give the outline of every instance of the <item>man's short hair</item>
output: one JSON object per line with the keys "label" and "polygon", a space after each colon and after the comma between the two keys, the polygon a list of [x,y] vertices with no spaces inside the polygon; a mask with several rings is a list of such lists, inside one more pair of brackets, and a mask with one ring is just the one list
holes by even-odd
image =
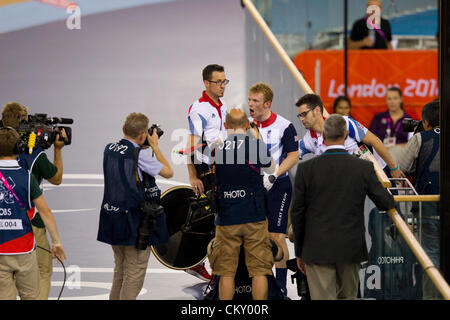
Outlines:
{"label": "man's short hair", "polygon": [[14,149],[18,141],[19,137],[19,135],[15,129],[11,127],[1,127],[0,130],[0,157],[6,157],[15,155],[18,151]]}
{"label": "man's short hair", "polygon": [[[239,108],[233,108],[227,112],[225,122],[228,128],[231,129],[246,129],[249,122],[248,117],[244,110],[243,110]],[[240,115],[237,117],[231,114],[231,111],[236,109],[242,111]]]}
{"label": "man's short hair", "polygon": [[304,104],[306,104],[308,108],[312,110],[318,106],[320,107],[320,110],[323,115],[323,110],[324,108],[323,103],[319,95],[313,94],[306,94],[297,101],[296,106],[299,107]]}
{"label": "man's short hair", "polygon": [[433,127],[439,126],[440,124],[439,115],[440,117],[440,104],[439,100],[434,100],[434,101],[427,103],[423,108],[421,113],[421,117],[422,121],[427,120],[430,126]]}
{"label": "man's short hair", "polygon": [[136,113],[136,112],[129,114],[126,119],[124,126],[124,134],[132,138],[136,138],[143,132],[147,131],[149,126],[149,121],[148,117],[141,113]]}
{"label": "man's short hair", "polygon": [[216,64],[212,64],[205,67],[202,72],[203,80],[211,80],[212,74],[214,72],[224,72],[224,67],[220,65]]}
{"label": "man's short hair", "polygon": [[268,101],[272,102],[273,100],[273,95],[274,97],[273,91],[270,85],[266,84],[262,82],[259,82],[255,84],[249,89],[249,92],[254,93],[262,93],[264,98],[264,103]]}
{"label": "man's short hair", "polygon": [[347,128],[347,123],[343,116],[338,114],[332,114],[325,120],[324,125],[323,134],[325,139],[332,141],[336,141],[345,138],[347,134],[348,129]]}
{"label": "man's short hair", "polygon": [[27,107],[17,102],[10,102],[6,104],[5,104],[3,108],[2,109],[2,122],[4,126],[8,126],[13,128],[17,130],[21,121],[27,119],[28,109]]}

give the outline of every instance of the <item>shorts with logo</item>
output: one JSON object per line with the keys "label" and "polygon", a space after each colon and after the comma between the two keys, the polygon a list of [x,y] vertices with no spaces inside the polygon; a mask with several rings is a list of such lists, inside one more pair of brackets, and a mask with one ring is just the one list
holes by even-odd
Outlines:
{"label": "shorts with logo", "polygon": [[288,176],[281,178],[277,179],[272,187],[267,194],[268,218],[269,232],[274,233],[286,233],[287,229],[289,207],[291,202],[292,192],[292,185],[289,177]]}
{"label": "shorts with logo", "polygon": [[241,245],[243,244],[245,257],[245,261],[250,277],[267,275],[271,275],[274,261],[269,238],[268,231],[267,220],[262,221],[233,225],[216,225],[215,237],[212,250],[208,257],[212,269],[212,273],[216,275],[234,277],[238,266]]}

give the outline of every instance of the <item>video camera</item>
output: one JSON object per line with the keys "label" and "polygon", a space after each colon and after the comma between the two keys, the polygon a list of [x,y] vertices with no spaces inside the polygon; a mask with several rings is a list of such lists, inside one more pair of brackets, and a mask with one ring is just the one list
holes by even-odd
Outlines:
{"label": "video camera", "polygon": [[408,118],[404,118],[402,121],[402,127],[403,131],[408,132],[414,132],[414,134],[420,132],[424,130],[423,123],[422,121],[412,120],[414,119]]}
{"label": "video camera", "polygon": [[73,119],[63,118],[47,117],[47,114],[41,113],[37,113],[33,115],[28,115],[28,119],[20,122],[17,130],[20,136],[21,144],[21,149],[18,153],[24,153],[28,147],[30,155],[34,147],[40,147],[47,150],[55,142],[56,138],[60,133],[63,128],[67,134],[67,138],[59,137],[66,145],[71,145],[72,131],[70,127],[62,126],[58,126],[58,124],[73,124]]}

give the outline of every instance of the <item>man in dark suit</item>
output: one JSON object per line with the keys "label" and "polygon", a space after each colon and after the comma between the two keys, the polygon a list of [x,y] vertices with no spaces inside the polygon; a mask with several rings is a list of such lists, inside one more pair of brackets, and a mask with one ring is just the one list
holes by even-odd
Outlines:
{"label": "man in dark suit", "polygon": [[364,203],[367,194],[380,211],[384,211],[395,207],[394,199],[382,186],[377,177],[372,163],[348,154],[344,147],[344,142],[348,134],[346,122],[341,115],[334,114],[325,120],[323,136],[327,148],[323,154],[298,165],[294,186],[294,195],[291,211],[291,219],[293,228],[295,252],[299,268],[306,274],[312,300],[345,299],[356,299],[358,283],[358,275],[361,262],[367,260],[367,248],[365,240],[364,213]]}

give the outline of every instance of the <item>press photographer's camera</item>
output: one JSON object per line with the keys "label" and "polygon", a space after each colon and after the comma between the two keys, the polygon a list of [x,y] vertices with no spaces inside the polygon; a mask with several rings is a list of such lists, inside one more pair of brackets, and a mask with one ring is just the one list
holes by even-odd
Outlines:
{"label": "press photographer's camera", "polygon": [[151,124],[153,125],[149,128],[148,132],[151,136],[153,134],[153,130],[156,129],[156,133],[157,133],[159,139],[163,134],[165,132],[161,129],[160,125],[156,124]]}
{"label": "press photographer's camera", "polygon": [[[153,130],[156,129],[156,132],[158,136],[158,139],[162,136],[164,132],[161,128],[160,125],[156,124],[152,124],[152,125],[148,130],[149,135],[151,135],[153,134]],[[148,140],[146,139],[143,144],[145,146],[149,146]]]}
{"label": "press photographer's camera", "polygon": [[141,220],[138,229],[138,234],[135,247],[139,250],[146,250],[151,232],[156,229],[157,219],[164,213],[164,208],[160,205],[154,202],[145,201],[141,203],[139,208],[141,212]]}
{"label": "press photographer's camera", "polygon": [[33,115],[28,115],[27,120],[23,120],[20,122],[17,130],[20,136],[22,149],[18,153],[22,153],[29,149],[30,154],[33,148],[40,147],[47,150],[56,140],[62,129],[64,129],[67,135],[66,139],[60,136],[65,145],[71,145],[72,131],[70,127],[62,126],[58,126],[58,124],[73,124],[73,119],[65,118],[47,117],[47,114],[41,113],[37,113]]}
{"label": "press photographer's camera", "polygon": [[287,268],[293,272],[295,274],[291,275],[291,279],[292,283],[296,282],[297,288],[297,293],[299,297],[303,300],[311,300],[309,287],[308,285],[306,276],[301,272],[297,265],[297,261],[296,258],[289,260],[286,262]]}
{"label": "press photographer's camera", "polygon": [[408,132],[412,132],[417,133],[423,131],[424,129],[422,121],[412,120],[414,119],[408,118],[404,118],[402,121],[402,127],[403,131]]}

